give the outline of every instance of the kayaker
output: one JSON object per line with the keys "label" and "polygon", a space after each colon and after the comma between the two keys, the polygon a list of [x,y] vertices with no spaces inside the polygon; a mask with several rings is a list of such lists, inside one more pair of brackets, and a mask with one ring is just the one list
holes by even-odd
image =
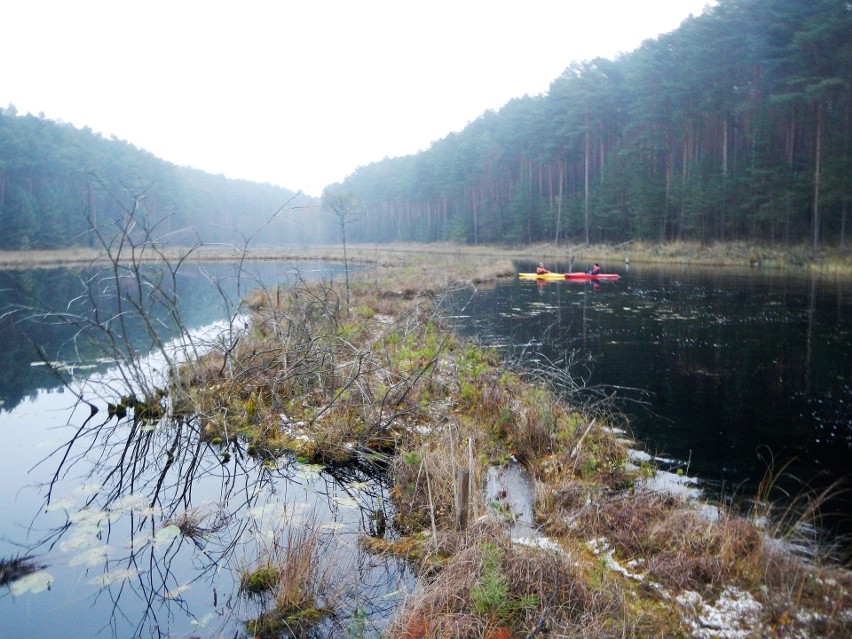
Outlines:
{"label": "kayaker", "polygon": [[541,275],[550,273],[550,271],[544,268],[543,264],[541,261],[536,269],[536,274]]}
{"label": "kayaker", "polygon": [[597,275],[601,273],[601,268],[599,264],[595,263],[593,267],[588,271],[587,270],[587,274],[593,275]]}

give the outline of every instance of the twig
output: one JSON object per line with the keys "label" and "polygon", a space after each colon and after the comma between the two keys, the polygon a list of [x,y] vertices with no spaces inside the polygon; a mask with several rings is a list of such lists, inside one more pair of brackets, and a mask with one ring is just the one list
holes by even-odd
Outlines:
{"label": "twig", "polygon": [[578,460],[578,455],[584,440],[594,425],[596,420],[593,418],[578,441],[571,453],[571,456],[574,460],[574,464],[572,468],[573,473],[576,468]]}

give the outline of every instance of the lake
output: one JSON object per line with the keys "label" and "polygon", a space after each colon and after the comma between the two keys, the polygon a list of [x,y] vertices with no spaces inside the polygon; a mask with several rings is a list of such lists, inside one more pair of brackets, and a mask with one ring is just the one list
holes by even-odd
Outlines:
{"label": "lake", "polygon": [[[147,378],[160,358],[180,356],[179,326],[191,332],[200,348],[227,328],[238,330],[243,321],[227,322],[237,312],[233,301],[264,282],[292,282],[298,279],[329,279],[339,276],[342,266],[317,263],[282,264],[267,262],[238,267],[234,264],[183,265],[176,278],[153,267],[143,267],[144,278],[122,272],[119,283],[107,272],[90,269],[41,269],[0,272],[3,315],[0,331],[0,435],[4,445],[0,498],[0,558],[30,556],[38,571],[2,589],[0,600],[0,636],[41,638],[235,636],[245,634],[243,623],[264,610],[258,598],[237,597],[241,573],[281,557],[291,546],[317,549],[317,578],[328,584],[323,595],[338,613],[320,625],[318,636],[341,637],[351,627],[370,634],[379,629],[414,582],[404,562],[377,559],[360,549],[358,539],[370,525],[369,517],[387,500],[385,477],[370,466],[334,469],[299,463],[296,459],[256,460],[234,442],[227,457],[214,446],[204,444],[188,423],[161,429],[111,418],[106,404],[128,388],[115,360],[150,353],[132,372],[132,382]],[[111,327],[123,337],[104,345],[102,327]],[[150,304],[149,321],[141,321],[132,306]],[[117,287],[126,294],[119,304]]]}
{"label": "lake", "polygon": [[[342,472],[285,459],[266,464],[238,452],[227,462],[213,450],[198,450],[198,434],[180,429],[134,433],[108,418],[105,400],[122,387],[115,368],[114,353],[171,352],[145,325],[116,305],[115,287],[127,287],[140,300],[151,300],[150,287],[133,281],[116,284],[101,272],[84,269],[38,269],[0,272],[0,306],[7,311],[0,327],[0,432],[5,450],[0,497],[0,558],[31,554],[41,569],[19,593],[0,596],[2,635],[78,638],[96,636],[234,636],[258,610],[258,603],[236,597],[240,572],[277,549],[275,540],[306,527],[317,531],[325,572],[341,587],[336,599],[347,612],[323,628],[328,637],[346,636],[347,629],[377,631],[412,584],[411,575],[401,563],[381,561],[360,551],[356,542],[389,487],[367,467]],[[630,430],[663,465],[699,477],[708,494],[749,497],[766,472],[768,458],[814,487],[846,476],[852,439],[850,380],[851,303],[844,280],[748,270],[632,267],[618,282],[587,283],[502,281],[475,291],[464,289],[450,296],[448,310],[459,330],[498,347],[518,366],[568,373],[582,386],[578,396],[592,402],[611,397],[630,419]],[[342,267],[320,263],[282,264],[249,264],[240,272],[234,264],[184,265],[172,286],[167,277],[156,293],[168,301],[176,290],[182,326],[200,336],[227,327],[236,299],[261,283],[337,277]],[[121,327],[131,338],[104,350],[80,328]],[[163,339],[177,337],[178,328],[169,312],[157,312],[154,323]],[[176,525],[194,522],[202,534],[194,538],[178,535]],[[96,416],[78,396],[84,389],[101,407]],[[831,504],[848,515],[848,503],[837,499]],[[64,444],[76,436],[78,445],[69,450]]]}
{"label": "lake", "polygon": [[[582,282],[504,281],[476,292],[458,291],[451,302],[458,329],[496,346],[521,366],[566,369],[586,388],[577,395],[591,401],[611,396],[630,419],[630,430],[665,470],[681,470],[701,480],[707,494],[718,499],[752,498],[771,466],[785,470],[776,487],[798,495],[809,487],[818,490],[848,477],[852,450],[852,290],[849,279],[744,268],[619,267],[620,281]],[[826,505],[823,512],[844,532],[849,532],[850,501],[840,496]],[[535,263],[517,263],[518,272],[534,271]],[[552,264],[551,270],[568,270],[568,265]]]}

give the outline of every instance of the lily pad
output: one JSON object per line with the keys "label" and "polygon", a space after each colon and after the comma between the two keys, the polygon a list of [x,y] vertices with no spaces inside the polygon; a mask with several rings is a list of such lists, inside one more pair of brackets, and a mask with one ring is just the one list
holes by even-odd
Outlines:
{"label": "lily pad", "polygon": [[129,568],[125,569],[118,569],[111,571],[105,573],[88,581],[88,583],[101,586],[107,586],[117,581],[120,581],[134,577],[138,574],[138,570],[134,568]]}
{"label": "lily pad", "polygon": [[63,496],[64,497],[51,501],[45,508],[46,513],[63,509],[68,510],[72,508],[77,504],[78,498],[72,494],[68,494]]}
{"label": "lily pad", "polygon": [[86,550],[72,557],[68,564],[71,566],[77,566],[82,565],[90,567],[98,566],[104,562],[108,556],[110,547],[105,545]]}
{"label": "lily pad", "polygon": [[102,543],[97,534],[100,529],[96,527],[92,531],[92,527],[86,526],[75,532],[62,540],[59,545],[59,549],[64,552],[94,547]]}
{"label": "lily pad", "polygon": [[372,486],[371,482],[361,481],[352,481],[347,484],[347,488],[354,491],[364,491],[369,490]]}
{"label": "lily pad", "polygon": [[129,512],[147,507],[147,501],[145,495],[138,493],[135,493],[126,495],[114,501],[110,506],[110,510],[115,513],[120,513]]}
{"label": "lily pad", "polygon": [[339,506],[349,508],[358,508],[359,505],[357,501],[351,497],[347,496],[334,496],[332,499],[333,503]]}
{"label": "lily pad", "polygon": [[325,466],[318,464],[301,464],[296,468],[295,473],[296,476],[302,479],[313,480],[318,478],[320,473],[325,469]]}
{"label": "lily pad", "polygon": [[181,594],[190,588],[192,584],[191,583],[187,583],[179,586],[169,591],[165,595],[166,599],[174,599],[178,598]]}
{"label": "lily pad", "polygon": [[89,524],[96,525],[109,519],[109,514],[103,511],[85,508],[69,515],[69,521],[78,524]]}
{"label": "lily pad", "polygon": [[181,530],[177,525],[171,524],[158,530],[154,537],[154,543],[159,544],[170,543],[181,535]]}
{"label": "lily pad", "polygon": [[259,522],[263,522],[268,525],[275,525],[285,522],[287,518],[287,504],[279,502],[272,502],[253,507],[249,509],[245,512],[244,517],[254,519]]}
{"label": "lily pad", "polygon": [[35,594],[42,592],[49,589],[54,579],[52,575],[46,571],[42,570],[30,574],[10,584],[10,590],[12,595],[19,596],[28,592]]}

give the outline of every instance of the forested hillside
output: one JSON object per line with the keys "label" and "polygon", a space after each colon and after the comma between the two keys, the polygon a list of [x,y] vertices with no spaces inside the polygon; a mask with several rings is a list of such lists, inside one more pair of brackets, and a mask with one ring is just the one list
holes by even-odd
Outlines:
{"label": "forested hillside", "polygon": [[[327,187],[328,200],[348,201],[345,223],[350,241],[457,241],[467,243],[598,242],[743,239],[773,242],[845,243],[852,177],[850,130],[852,71],[852,4],[847,0],[720,0],[715,7],[622,57],[572,63],[543,95],[518,97],[496,112],[491,111],[417,155],[388,159],[358,169],[342,183]],[[93,244],[92,226],[107,230],[136,207],[138,220],[160,221],[156,235],[167,235],[172,242],[236,242],[260,228],[283,204],[290,203],[254,243],[301,243],[339,239],[333,216],[319,214],[315,201],[275,186],[232,180],[165,162],[125,142],[31,115],[19,116],[11,106],[0,112],[0,249],[51,248]]]}
{"label": "forested hillside", "polygon": [[773,242],[844,242],[850,195],[850,76],[852,72],[852,4],[847,0],[720,0],[715,7],[614,61],[602,59],[571,64],[544,95],[514,99],[497,112],[487,112],[460,132],[447,136],[419,155],[389,159],[358,169],[343,184],[328,187],[329,194],[344,193],[360,201],[362,216],[350,229],[354,240],[452,240],[470,243],[623,241],[635,238],[664,241],[748,239]]}
{"label": "forested hillside", "polygon": [[275,186],[230,179],[171,164],[125,142],[30,115],[20,116],[10,107],[0,111],[0,249],[46,249],[93,245],[97,241],[90,229],[97,228],[107,237],[112,237],[118,224],[128,224],[130,211],[134,211],[135,232],[142,237],[144,226],[154,227],[152,237],[186,245],[197,241],[241,243],[240,234],[249,235],[262,226],[283,206],[288,205],[263,230],[262,237],[254,243],[291,243],[317,240],[319,218],[312,199]]}

